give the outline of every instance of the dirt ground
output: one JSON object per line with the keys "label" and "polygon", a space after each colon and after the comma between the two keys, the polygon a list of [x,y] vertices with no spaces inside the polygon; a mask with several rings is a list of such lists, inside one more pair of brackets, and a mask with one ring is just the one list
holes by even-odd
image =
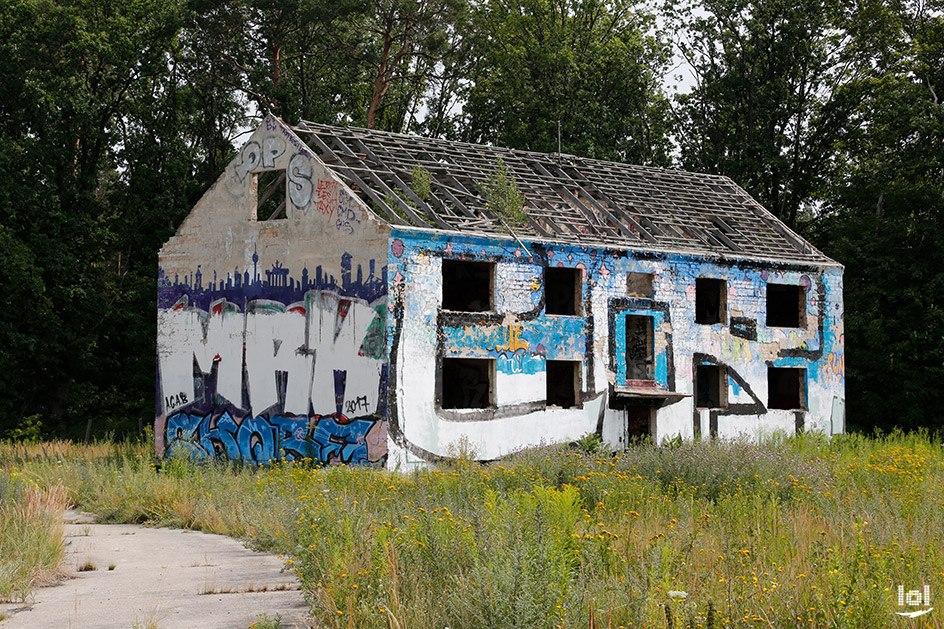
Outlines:
{"label": "dirt ground", "polygon": [[0,605],[0,614],[8,615],[0,624],[0,629],[136,628],[147,629],[197,628],[202,629],[245,628],[266,617],[271,620],[281,618],[281,627],[310,627],[309,611],[294,574],[282,571],[283,561],[274,555],[252,551],[239,542],[228,537],[178,529],[150,528],[133,525],[104,525],[91,523],[89,518],[71,511],[66,513],[67,556],[65,565],[69,576],[57,585],[37,590],[33,600],[24,603]]}

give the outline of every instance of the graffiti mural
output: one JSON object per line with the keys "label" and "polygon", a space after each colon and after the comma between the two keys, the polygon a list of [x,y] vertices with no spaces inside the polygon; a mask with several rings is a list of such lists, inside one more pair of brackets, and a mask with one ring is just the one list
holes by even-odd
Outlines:
{"label": "graffiti mural", "polygon": [[167,420],[167,455],[182,455],[197,459],[216,458],[248,461],[258,464],[267,464],[277,459],[302,461],[307,460],[322,464],[342,463],[355,464],[368,464],[379,460],[378,451],[385,450],[385,424],[375,415],[352,418],[331,415],[254,417],[247,416],[238,421],[228,410],[218,415],[213,413],[181,412],[171,415]]}
{"label": "graffiti mural", "polygon": [[[392,385],[388,394],[392,457],[430,458],[455,438],[469,438],[484,456],[497,457],[542,440],[550,442],[597,430],[610,444],[626,443],[632,412],[645,408],[648,433],[654,438],[758,435],[774,431],[822,430],[842,392],[843,347],[842,342],[841,270],[798,264],[721,260],[681,254],[645,252],[414,232],[397,228],[388,239],[393,301],[388,318]],[[444,307],[446,274],[439,259],[489,265],[491,309],[481,312]],[[562,266],[581,270],[578,299],[574,314],[548,313],[547,268]],[[768,370],[790,368],[802,376],[803,402],[787,408],[769,404]],[[768,325],[768,280],[796,287],[797,322],[790,326]],[[713,278],[723,289],[724,317],[710,325],[695,322],[698,278]],[[714,367],[715,387],[723,392],[724,407],[703,409],[695,403],[697,365]],[[453,394],[452,389],[472,390],[479,385],[459,368],[487,376],[492,399],[486,407],[453,403],[475,397]],[[564,392],[573,403],[558,406],[550,400]],[[648,279],[643,291],[633,281],[642,275]],[[605,395],[600,407],[589,402]]]}
{"label": "graffiti mural", "polygon": [[167,453],[186,452],[195,457],[215,456],[264,463],[274,458],[299,459],[306,458],[322,463],[371,463],[383,460],[386,452],[385,394],[387,365],[384,354],[386,322],[385,265],[378,274],[373,260],[369,260],[367,274],[359,264],[354,272],[350,253],[341,255],[341,278],[323,272],[319,265],[312,277],[306,267],[297,277],[277,260],[263,270],[258,255],[252,255],[253,269],[205,279],[199,266],[191,276],[168,278],[161,272],[159,284],[158,385],[158,427],[162,431]]}

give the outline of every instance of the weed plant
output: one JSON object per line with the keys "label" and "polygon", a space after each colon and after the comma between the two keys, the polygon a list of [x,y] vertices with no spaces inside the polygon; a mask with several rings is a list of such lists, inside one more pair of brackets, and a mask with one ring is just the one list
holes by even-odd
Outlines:
{"label": "weed plant", "polygon": [[342,466],[318,468],[302,463],[279,463],[259,469],[223,463],[199,465],[181,458],[154,464],[146,447],[66,446],[0,447],[0,468],[17,467],[18,480],[42,489],[63,483],[71,502],[103,519],[190,527],[236,536],[284,555],[287,567],[297,573],[319,624],[330,627],[861,627],[944,627],[944,614],[933,613],[915,622],[895,614],[916,609],[898,606],[897,586],[910,590],[928,585],[933,597],[944,593],[944,457],[941,445],[924,435],[773,438],[759,444],[718,441],[673,444],[663,448],[644,443],[611,456],[600,448],[538,448],[487,466],[462,456],[434,467],[406,473]]}
{"label": "weed plant", "polygon": [[0,602],[14,602],[27,600],[37,587],[53,583],[61,574],[61,568],[65,545],[62,516],[66,506],[66,492],[60,483],[41,489],[21,480],[19,468],[12,466],[0,470]]}

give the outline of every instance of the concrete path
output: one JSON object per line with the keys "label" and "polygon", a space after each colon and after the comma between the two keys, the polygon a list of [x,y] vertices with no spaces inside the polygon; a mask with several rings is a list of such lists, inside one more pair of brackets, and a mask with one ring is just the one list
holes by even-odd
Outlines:
{"label": "concrete path", "polygon": [[304,602],[297,578],[289,572],[281,572],[283,562],[274,555],[251,551],[237,541],[224,536],[175,529],[149,528],[132,525],[99,525],[72,511],[66,513],[67,556],[65,566],[70,576],[58,585],[37,590],[32,603],[0,605],[0,612],[9,616],[0,623],[0,629],[108,629],[113,628],[170,629],[179,628],[220,629],[247,628],[265,614],[271,619],[281,616],[281,627],[309,627],[308,607]]}

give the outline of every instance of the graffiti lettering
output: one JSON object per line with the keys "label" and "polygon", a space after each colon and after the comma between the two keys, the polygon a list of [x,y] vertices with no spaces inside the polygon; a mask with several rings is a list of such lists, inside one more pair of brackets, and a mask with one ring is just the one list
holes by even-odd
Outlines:
{"label": "graffiti lettering", "polygon": [[385,347],[385,329],[386,307],[382,306],[375,308],[376,314],[368,329],[358,354],[364,356],[379,359],[383,358]]}
{"label": "graffiti lettering", "polygon": [[308,459],[321,464],[343,463],[364,464],[381,461],[386,453],[385,435],[386,423],[373,414],[349,419],[345,415],[311,416],[247,416],[238,421],[228,410],[219,415],[181,412],[169,417],[167,423],[168,455],[183,455],[200,460],[212,457],[244,460],[259,464],[266,464],[277,459],[295,460]]}
{"label": "graffiti lettering", "polygon": [[827,358],[826,364],[824,370],[827,377],[840,380],[844,378],[844,357],[831,352]]}
{"label": "graffiti lettering", "polygon": [[336,217],[336,227],[340,232],[351,235],[355,233],[355,226],[360,224],[355,204],[353,198],[341,189],[338,195],[338,209]]}
{"label": "graffiti lettering", "polygon": [[513,354],[508,354],[503,352],[498,355],[497,360],[497,371],[503,374],[524,374],[531,375],[545,372],[546,368],[545,360],[543,356],[536,354],[530,354],[523,352],[517,352]]}
{"label": "graffiti lettering", "polygon": [[307,213],[311,202],[313,189],[312,182],[313,173],[312,166],[308,158],[300,154],[296,154],[290,159],[288,167],[288,186],[289,196],[293,204]]}
{"label": "graffiti lettering", "polygon": [[500,352],[505,351],[513,353],[520,349],[528,350],[528,342],[522,338],[523,325],[512,325],[507,326],[505,330],[506,345],[502,346],[496,346],[495,350]]}
{"label": "graffiti lettering", "polygon": [[285,153],[285,142],[278,137],[270,136],[263,140],[261,155],[262,161],[262,167],[270,169],[275,168],[275,160]]}
{"label": "graffiti lettering", "polygon": [[338,184],[334,181],[321,180],[319,179],[317,183],[315,204],[318,211],[331,217],[336,209],[338,204]]}
{"label": "graffiti lettering", "polygon": [[244,180],[247,174],[259,167],[261,159],[262,150],[258,143],[251,141],[245,145],[238,156],[238,161],[234,165],[235,175],[239,181]]}
{"label": "graffiti lettering", "polygon": [[[192,307],[164,310],[159,313],[161,330],[172,331],[160,336],[158,352],[162,389],[181,392],[194,402],[194,369],[215,379],[206,403],[242,406],[244,398],[257,415],[273,407],[292,414],[307,414],[311,408],[326,415],[338,411],[346,401],[366,397],[371,408],[377,407],[382,366],[379,358],[359,353],[379,306],[324,291],[308,291],[303,307],[287,308],[278,302],[259,300],[249,303],[245,313],[224,309],[210,314]],[[171,398],[183,400],[180,396],[163,395],[165,413],[181,406],[165,404]]]}
{"label": "graffiti lettering", "polygon": [[171,409],[180,407],[188,404],[188,397],[185,392],[181,392],[176,395],[165,397],[164,401],[165,403],[165,408]]}
{"label": "graffiti lettering", "polygon": [[265,127],[266,131],[277,131],[281,133],[284,139],[290,143],[298,152],[311,158],[313,155],[307,146],[301,141],[283,125],[274,119],[267,117],[265,123]]}
{"label": "graffiti lettering", "polygon": [[345,413],[351,414],[357,412],[369,412],[368,400],[365,396],[361,396],[353,400],[349,400],[346,404]]}

